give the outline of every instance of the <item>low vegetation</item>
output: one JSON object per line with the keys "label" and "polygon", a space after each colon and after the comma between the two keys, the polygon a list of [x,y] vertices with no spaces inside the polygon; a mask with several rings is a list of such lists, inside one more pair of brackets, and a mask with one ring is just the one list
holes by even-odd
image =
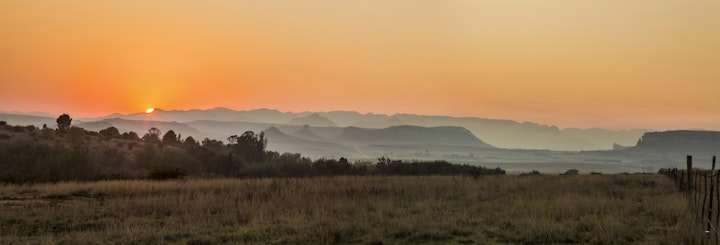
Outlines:
{"label": "low vegetation", "polygon": [[82,183],[70,182],[23,185],[10,184],[0,185],[0,240],[7,244],[239,244],[327,244],[332,243],[355,244],[548,244],[569,243],[592,244],[701,244],[702,229],[694,225],[686,200],[676,189],[671,180],[661,175],[579,175],[573,176],[539,175],[522,177],[512,176],[486,176],[478,178],[455,176],[357,176],[298,178],[230,179],[219,178],[161,181],[139,180],[119,180]]}

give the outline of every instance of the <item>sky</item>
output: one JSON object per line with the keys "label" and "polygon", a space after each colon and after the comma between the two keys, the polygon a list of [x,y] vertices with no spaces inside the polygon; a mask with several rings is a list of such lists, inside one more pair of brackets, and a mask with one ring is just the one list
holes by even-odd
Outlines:
{"label": "sky", "polygon": [[150,107],[185,110],[224,107],[242,110],[268,107],[284,111],[316,111],[349,110],[386,114],[407,113],[508,119],[577,128],[720,129],[720,13],[720,0],[614,0],[592,1],[564,0],[318,0],[198,1],[176,0],[85,0],[63,1],[41,0],[2,0],[0,8],[0,111],[42,111],[55,114],[68,113],[76,117],[102,116],[113,113],[139,113]]}

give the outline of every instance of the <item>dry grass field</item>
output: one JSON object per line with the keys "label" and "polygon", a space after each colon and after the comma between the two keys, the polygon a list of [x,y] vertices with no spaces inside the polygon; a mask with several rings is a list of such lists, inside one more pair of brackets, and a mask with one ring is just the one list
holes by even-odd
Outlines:
{"label": "dry grass field", "polygon": [[540,244],[576,243],[585,244],[699,244],[703,235],[693,223],[687,202],[668,178],[658,175],[581,175],[577,176],[490,176],[477,179],[466,177],[345,177],[296,179],[196,179],[157,182],[141,180],[0,186],[0,244],[12,244],[278,244]]}

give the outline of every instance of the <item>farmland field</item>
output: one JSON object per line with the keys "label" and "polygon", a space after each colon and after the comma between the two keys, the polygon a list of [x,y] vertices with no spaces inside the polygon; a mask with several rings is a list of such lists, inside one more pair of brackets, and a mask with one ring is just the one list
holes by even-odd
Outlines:
{"label": "farmland field", "polygon": [[517,244],[538,243],[543,244],[566,243],[597,244],[696,244],[702,242],[702,230],[694,224],[687,202],[667,177],[656,175],[587,175],[569,176],[548,175],[544,176],[490,176],[477,178],[456,176],[396,177],[364,176],[316,178],[252,179],[193,179],[170,181],[135,180],[0,186],[0,240],[4,244],[106,244],[110,243],[131,244],[318,244],[336,243],[351,244]]}

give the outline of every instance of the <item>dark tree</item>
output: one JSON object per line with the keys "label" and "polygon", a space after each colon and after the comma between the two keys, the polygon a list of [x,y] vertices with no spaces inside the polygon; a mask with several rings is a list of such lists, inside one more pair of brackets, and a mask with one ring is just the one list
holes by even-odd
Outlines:
{"label": "dark tree", "polygon": [[162,139],[162,142],[166,144],[177,144],[178,142],[178,138],[174,131],[172,130],[168,130],[164,135]]}
{"label": "dark tree", "polygon": [[378,160],[376,164],[376,168],[381,169],[387,167],[392,161],[391,159],[385,156],[381,156],[383,157],[378,158]]}
{"label": "dark tree", "polygon": [[126,132],[121,135],[122,138],[126,140],[129,140],[136,141],[140,139],[138,135],[138,134],[133,131],[129,131],[131,132]]}
{"label": "dark tree", "polygon": [[56,120],[58,127],[58,129],[63,132],[64,132],[70,127],[72,120],[72,118],[67,114],[63,114],[56,119]]}
{"label": "dark tree", "polygon": [[228,145],[232,151],[238,155],[244,162],[249,163],[259,163],[265,161],[265,151],[267,143],[264,132],[257,134],[251,131],[247,131],[240,136],[234,135],[228,138],[229,143]]}
{"label": "dark tree", "polygon": [[66,136],[69,141],[74,144],[80,144],[84,143],[86,134],[85,130],[79,127],[73,126],[74,127],[70,127],[67,131],[67,136]]}
{"label": "dark tree", "polygon": [[119,130],[117,128],[113,127],[110,127],[99,131],[98,133],[105,139],[108,140],[112,138],[115,138],[120,136]]}
{"label": "dark tree", "polygon": [[41,130],[41,136],[45,139],[50,140],[48,139],[53,139],[55,135],[53,130],[46,127]]}
{"label": "dark tree", "polygon": [[199,143],[191,136],[190,136],[186,138],[183,143],[182,143],[184,147],[194,147],[199,146]]}
{"label": "dark tree", "polygon": [[214,152],[223,152],[224,146],[223,142],[218,140],[206,138],[202,141],[202,147],[210,150]]}
{"label": "dark tree", "polygon": [[143,136],[143,140],[147,142],[150,142],[155,143],[160,142],[160,138],[161,131],[158,129],[154,127],[153,127],[148,130],[148,132]]}

